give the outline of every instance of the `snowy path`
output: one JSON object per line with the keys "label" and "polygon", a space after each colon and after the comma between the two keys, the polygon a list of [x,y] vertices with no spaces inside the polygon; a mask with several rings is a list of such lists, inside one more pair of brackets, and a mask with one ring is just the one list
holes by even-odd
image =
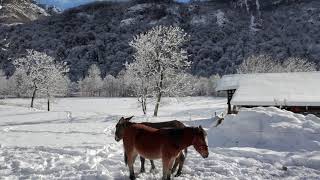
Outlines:
{"label": "snowy path", "polygon": [[[7,100],[1,103],[11,105],[0,105],[0,179],[83,179],[87,180],[98,179],[117,180],[128,179],[128,168],[124,165],[122,143],[114,141],[114,129],[116,121],[123,115],[136,115],[135,121],[159,121],[173,119],[179,119],[190,125],[202,125],[207,128],[213,123],[211,119],[215,111],[222,112],[224,108],[225,99],[203,98],[187,98],[177,101],[173,99],[165,101],[159,118],[155,119],[143,117],[134,99],[127,98],[99,99],[90,99],[71,98],[59,100],[54,106],[53,112],[48,112],[20,107],[29,102],[25,100]],[[320,179],[320,151],[281,152],[251,147],[216,147],[213,142],[210,148],[210,156],[204,160],[193,148],[189,149],[182,176],[174,179],[178,180],[201,179],[303,179]],[[138,179],[148,179],[153,180],[161,178],[161,161],[156,161],[157,169],[155,173],[139,173],[140,160],[136,159],[135,169]],[[148,161],[146,167],[147,171],[151,168]],[[67,112],[71,112],[71,119]],[[21,104],[18,108],[15,104]],[[284,171],[283,166],[288,168]]]}

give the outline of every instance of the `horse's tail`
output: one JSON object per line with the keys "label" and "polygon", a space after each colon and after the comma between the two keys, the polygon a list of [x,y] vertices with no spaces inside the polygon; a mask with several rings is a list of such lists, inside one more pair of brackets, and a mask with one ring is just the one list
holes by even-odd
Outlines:
{"label": "horse's tail", "polygon": [[188,149],[186,147],[184,150],[184,151],[185,156],[184,154],[185,158],[187,157]]}
{"label": "horse's tail", "polygon": [[128,161],[128,159],[126,153],[124,153],[124,158],[125,164],[127,167]]}

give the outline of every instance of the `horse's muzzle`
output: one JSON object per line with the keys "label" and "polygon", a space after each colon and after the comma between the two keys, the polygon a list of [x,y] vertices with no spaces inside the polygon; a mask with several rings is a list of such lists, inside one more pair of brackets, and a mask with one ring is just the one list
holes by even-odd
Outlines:
{"label": "horse's muzzle", "polygon": [[209,153],[204,153],[206,154],[202,154],[200,155],[204,158],[207,158],[209,155]]}
{"label": "horse's muzzle", "polygon": [[117,137],[115,137],[115,141],[119,142],[121,139]]}

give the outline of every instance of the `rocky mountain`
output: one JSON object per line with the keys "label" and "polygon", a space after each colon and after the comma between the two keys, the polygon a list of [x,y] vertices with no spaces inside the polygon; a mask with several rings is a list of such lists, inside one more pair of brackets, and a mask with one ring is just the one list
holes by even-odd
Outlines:
{"label": "rocky mountain", "polygon": [[145,0],[130,2],[98,2],[67,10],[59,14],[40,19],[30,22],[13,26],[1,26],[0,31],[0,65],[10,75],[15,71],[11,63],[12,59],[25,53],[25,49],[34,49],[45,52],[55,57],[59,61],[67,61],[71,66],[70,74],[71,80],[79,80],[85,76],[90,65],[97,64],[100,68],[104,76],[108,74],[117,75],[123,68],[126,61],[132,61],[133,50],[128,44],[136,34],[143,32],[156,25],[174,25],[182,27],[192,38],[185,46],[193,63],[190,70],[193,74],[201,76],[209,76],[217,73],[222,74],[235,72],[236,67],[247,57],[252,55],[267,54],[280,61],[292,56],[305,58],[320,65],[320,0],[314,0],[216,0],[187,3],[178,3],[169,1],[159,2],[150,2]]}
{"label": "rocky mountain", "polygon": [[26,22],[35,20],[40,18],[41,17],[49,16],[49,14],[46,10],[41,7],[38,6],[34,1],[30,0],[1,0],[0,3],[0,23],[10,24],[15,23],[24,23]]}

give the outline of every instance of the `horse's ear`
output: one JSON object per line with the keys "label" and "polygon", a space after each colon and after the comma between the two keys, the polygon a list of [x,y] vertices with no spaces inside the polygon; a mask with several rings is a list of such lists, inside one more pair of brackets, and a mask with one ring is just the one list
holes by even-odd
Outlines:
{"label": "horse's ear", "polygon": [[126,117],[126,121],[130,121],[134,116],[132,116],[127,118]]}
{"label": "horse's ear", "polygon": [[119,123],[122,123],[124,121],[124,117],[121,117],[119,121]]}
{"label": "horse's ear", "polygon": [[200,124],[199,128],[202,133],[203,131],[203,133],[206,137],[207,134],[205,130],[203,129],[201,125]]}

